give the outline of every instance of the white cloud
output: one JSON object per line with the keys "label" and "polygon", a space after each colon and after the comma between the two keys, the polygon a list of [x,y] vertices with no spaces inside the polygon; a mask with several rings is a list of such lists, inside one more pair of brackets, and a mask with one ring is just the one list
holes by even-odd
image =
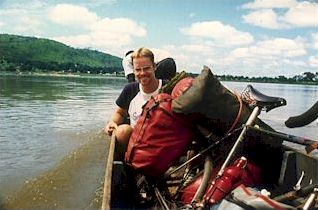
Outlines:
{"label": "white cloud", "polygon": [[[253,75],[270,75],[265,71],[269,71],[271,75],[270,76],[276,75],[280,75],[291,76],[297,74],[291,71],[299,71],[304,68],[308,67],[308,64],[303,60],[303,56],[307,54],[303,40],[299,38],[294,39],[279,38],[269,39],[256,42],[253,46],[237,48],[231,51],[227,57],[223,59],[225,63],[231,67],[239,66],[243,69],[254,69]],[[254,70],[259,69],[256,71]]]}
{"label": "white cloud", "polygon": [[2,22],[0,22],[0,28],[5,24]]}
{"label": "white cloud", "polygon": [[230,52],[228,47],[223,47],[219,45],[208,45],[200,39],[191,39],[189,43],[184,45],[171,47],[167,50],[176,61],[178,71],[184,70],[197,73],[200,73],[203,65],[206,65],[213,69],[214,73],[219,75],[224,74],[258,76],[273,76],[284,75],[288,77],[293,76],[304,70],[302,69],[310,69],[308,61],[303,57],[307,55],[305,40],[300,37],[293,38],[295,39],[279,38],[266,39],[247,45],[249,46],[235,48]]}
{"label": "white cloud", "polygon": [[307,67],[308,65],[304,62],[305,61],[299,60],[283,59],[282,62],[284,64],[286,64],[294,66],[303,67]]}
{"label": "white cloud", "polygon": [[89,32],[85,34],[78,35],[72,36],[64,36],[54,37],[53,39],[57,40],[72,46],[81,47],[91,47],[112,50],[116,52],[115,48],[119,48],[131,44],[133,37],[142,37],[146,36],[147,32],[144,28],[134,21],[129,19],[124,18],[120,18],[114,19],[105,18],[103,19],[96,19],[96,22],[90,24],[87,28],[89,28]]}
{"label": "white cloud", "polygon": [[92,24],[91,29],[94,33],[108,33],[116,35],[125,34],[129,35],[130,36],[142,37],[146,36],[147,32],[144,27],[143,27],[134,21],[130,19],[126,18],[117,18],[113,19],[107,18],[105,18]]}
{"label": "white cloud", "polygon": [[232,59],[247,58],[252,56],[253,55],[249,52],[249,48],[245,47],[246,48],[237,48],[232,51],[229,56]]}
{"label": "white cloud", "polygon": [[153,48],[151,49],[153,52],[155,56],[155,62],[158,62],[165,58],[170,57],[174,57],[174,55],[170,53],[175,50],[173,46],[165,46],[161,48]]}
{"label": "white cloud", "polygon": [[259,10],[255,11],[243,16],[244,23],[245,22],[254,25],[266,28],[275,29],[284,28],[288,25],[278,22],[278,15],[271,9],[267,9],[265,10]]}
{"label": "white cloud", "polygon": [[31,30],[36,33],[41,33],[41,29],[39,28],[44,25],[43,22],[36,18],[28,16],[22,16],[20,19],[20,24],[14,28],[18,32],[27,32]]}
{"label": "white cloud", "polygon": [[178,53],[182,53],[183,55],[183,61],[188,65],[184,65],[183,69],[194,70],[198,72],[201,70],[203,65],[207,65],[212,68],[212,66],[217,65],[217,63],[221,60],[215,57],[219,54],[215,51],[220,48],[214,47],[206,43],[194,43],[192,44],[188,44],[182,45],[176,49],[180,50],[179,51]]}
{"label": "white cloud", "polygon": [[98,16],[94,13],[89,11],[87,8],[80,6],[68,4],[58,4],[50,10],[48,15],[49,15],[50,20],[56,23],[67,26],[70,25],[74,26],[74,25],[78,26],[89,27],[90,24],[94,23],[98,20]]}
{"label": "white cloud", "polygon": [[[255,0],[254,2],[243,5],[242,8],[255,10],[246,15],[242,16],[244,21],[247,23],[258,26],[271,29],[279,29],[295,27],[318,27],[318,4],[314,2],[304,1],[300,2],[293,0],[267,1],[269,0]],[[286,10],[281,10],[282,7]]]}
{"label": "white cloud", "polygon": [[275,59],[285,58],[296,57],[306,55],[306,51],[304,45],[301,41],[283,38],[275,38],[275,39],[260,41],[258,42],[254,45],[249,47],[243,48],[239,48],[234,50],[230,53],[230,57],[235,58],[252,57],[250,56],[257,57],[264,59],[270,59],[277,58]]}
{"label": "white cloud", "polygon": [[310,56],[308,62],[309,60],[309,64],[311,67],[318,68],[318,54],[314,56]]}
{"label": "white cloud", "polygon": [[90,42],[91,44],[92,42],[91,36],[87,35],[77,35],[75,36],[64,36],[52,37],[54,38],[51,38],[55,40],[71,46],[81,47],[85,47],[89,46]]}
{"label": "white cloud", "polygon": [[[177,67],[177,71],[182,71],[199,73],[202,69],[203,65],[208,65],[211,67],[211,63],[207,62],[207,59],[212,58],[214,52],[209,55],[202,53],[197,52],[197,50],[202,49],[206,50],[206,47],[204,45],[200,46],[201,45],[192,44],[194,45],[183,45],[179,46],[171,45],[164,46],[160,48],[152,48],[150,49],[154,52],[156,61],[159,61],[163,59],[163,58],[172,57],[176,62]],[[217,59],[213,59],[213,61],[218,61]]]}
{"label": "white cloud", "polygon": [[183,51],[190,53],[205,54],[213,54],[213,52],[210,46],[206,45],[194,44],[189,44],[185,45],[182,45],[181,47],[182,51]]}
{"label": "white cloud", "polygon": [[318,50],[318,33],[314,33],[316,34],[312,34],[313,42],[312,46],[313,46],[314,49]]}
{"label": "white cloud", "polygon": [[305,1],[306,2],[301,2],[299,3],[295,6],[290,8],[282,18],[282,20],[291,25],[299,27],[318,27],[318,4]]}
{"label": "white cloud", "polygon": [[[104,51],[118,53],[118,49],[124,46],[131,44],[134,37],[144,37],[148,34],[145,28],[133,20],[126,18],[101,18],[86,8],[82,6],[67,4],[59,4],[53,8],[49,13],[49,16],[52,21],[58,24],[64,25],[80,31],[81,33],[77,35],[72,35],[56,36],[52,39],[77,47],[89,47],[98,48]],[[82,30],[84,27],[85,31]]]}
{"label": "white cloud", "polygon": [[207,21],[205,22],[198,22],[194,23],[189,27],[180,29],[181,32],[186,35],[193,37],[199,37],[213,40],[214,41],[223,45],[233,46],[234,45],[243,45],[251,43],[255,40],[254,39],[252,35],[246,32],[240,31],[229,25],[225,25],[222,23],[218,21]]}
{"label": "white cloud", "polygon": [[[42,34],[42,28],[45,24],[42,17],[43,13],[45,13],[45,9],[41,8],[40,10],[40,8],[42,4],[36,4],[27,9],[21,7],[4,9],[0,9],[0,18],[2,22],[3,20],[2,30],[6,33],[18,34],[22,34],[26,35],[28,34],[33,35],[33,36]],[[25,6],[28,6],[27,2]]]}
{"label": "white cloud", "polygon": [[297,1],[295,0],[255,0],[254,2],[250,2],[243,5],[242,4],[242,8],[249,9],[263,9],[280,8],[289,8],[297,4]]}

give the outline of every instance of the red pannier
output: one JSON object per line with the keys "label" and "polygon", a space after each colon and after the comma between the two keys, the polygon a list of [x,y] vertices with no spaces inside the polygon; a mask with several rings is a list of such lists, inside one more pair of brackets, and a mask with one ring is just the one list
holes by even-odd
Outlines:
{"label": "red pannier", "polygon": [[130,138],[125,156],[125,161],[135,169],[147,176],[154,178],[160,178],[167,170],[171,166],[186,152],[189,144],[194,137],[193,130],[186,122],[185,115],[173,113],[171,105],[172,99],[170,95],[165,93],[161,93],[152,98],[144,105],[142,114],[138,121]]}

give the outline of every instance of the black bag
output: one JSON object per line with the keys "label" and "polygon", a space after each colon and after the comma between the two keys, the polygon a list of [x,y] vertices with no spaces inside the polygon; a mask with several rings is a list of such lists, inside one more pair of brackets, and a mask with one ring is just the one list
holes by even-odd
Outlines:
{"label": "black bag", "polygon": [[176,64],[174,60],[175,59],[170,58],[166,58],[160,61],[156,64],[156,70],[155,72],[156,78],[165,80],[169,80],[175,76],[176,74]]}

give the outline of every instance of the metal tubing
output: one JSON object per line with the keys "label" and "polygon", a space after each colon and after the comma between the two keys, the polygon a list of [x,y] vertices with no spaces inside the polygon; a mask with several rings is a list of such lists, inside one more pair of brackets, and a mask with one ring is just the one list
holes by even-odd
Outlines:
{"label": "metal tubing", "polygon": [[[271,131],[260,128],[252,127],[249,128],[252,129],[273,137],[277,137],[286,141],[302,145],[307,146],[306,150],[308,153],[315,149],[317,149],[317,141],[311,140],[306,138],[283,133],[275,131]],[[309,150],[310,149],[312,150]]]}
{"label": "metal tubing", "polygon": [[243,140],[246,133],[248,127],[253,125],[255,121],[255,120],[259,114],[261,110],[260,108],[256,106],[253,110],[253,111],[249,117],[247,121],[245,126],[244,127],[235,143],[232,148],[225,161],[219,171],[217,177],[221,176],[222,175],[224,170],[228,165],[231,160],[232,157],[236,151],[241,141]]}
{"label": "metal tubing", "polygon": [[164,208],[166,210],[170,210],[169,206],[168,206],[160,192],[157,187],[154,187],[155,193],[158,200]]}
{"label": "metal tubing", "polygon": [[172,174],[181,169],[188,164],[194,160],[201,156],[208,151],[225,139],[232,135],[240,130],[244,130],[242,129],[244,128],[240,127],[231,132],[232,133],[227,134],[222,138],[213,142],[211,145],[201,151],[196,155],[179,166],[175,169],[164,175],[164,176],[161,180],[166,178],[170,176]]}
{"label": "metal tubing", "polygon": [[212,169],[213,169],[211,156],[209,155],[207,155],[205,159],[204,170],[203,177],[201,183],[194,196],[191,202],[192,203],[198,201],[200,201],[203,197],[206,190],[208,186],[210,178],[211,178]]}
{"label": "metal tubing", "polygon": [[303,210],[307,210],[311,209],[312,206],[315,205],[315,201],[317,196],[318,190],[318,188],[314,188],[314,190],[310,195],[306,202],[305,203],[303,207]]}
{"label": "metal tubing", "polygon": [[318,184],[316,183],[317,184],[312,184],[308,186],[302,188],[298,191],[296,191],[294,190],[281,195],[275,197],[275,198],[272,199],[279,202],[284,202],[296,199],[299,197],[303,197],[306,196],[313,191],[314,188],[318,188]]}

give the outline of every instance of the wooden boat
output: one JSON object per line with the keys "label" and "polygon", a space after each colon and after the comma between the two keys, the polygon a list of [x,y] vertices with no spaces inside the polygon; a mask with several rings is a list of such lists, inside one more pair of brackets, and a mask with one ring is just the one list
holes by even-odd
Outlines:
{"label": "wooden boat", "polygon": [[[222,177],[221,169],[225,170],[230,164],[226,162],[231,158],[222,159],[223,163],[217,167],[212,167],[210,152],[214,147],[210,145],[189,158],[180,158],[179,164],[170,168],[166,173],[162,179],[151,182],[143,176],[136,178],[136,174],[126,167],[123,161],[122,155],[118,151],[119,145],[115,144],[117,143],[114,134],[111,139],[105,175],[104,190],[104,194],[102,206],[102,210],[111,209],[137,209],[142,208],[157,209],[199,209],[212,207],[207,203],[197,202],[198,200],[203,201],[210,186],[216,183],[217,178]],[[272,205],[270,209],[294,209],[298,208],[307,209],[318,209],[318,204],[317,200],[318,192],[318,158],[306,153],[292,148],[285,145],[280,145],[281,158],[276,162],[280,165],[276,169],[273,162],[273,170],[268,172],[267,176],[272,178],[273,183],[268,183],[271,185],[264,185],[271,194],[264,199]],[[242,136],[234,135],[235,139],[232,150],[224,156],[231,157],[231,152],[236,149],[236,142],[243,141],[246,133],[262,137],[261,141],[287,141],[306,146],[306,150],[308,153],[318,148],[317,142],[307,139],[270,130],[249,126],[248,121],[242,129],[236,129],[237,133],[241,132]],[[192,180],[188,180],[189,176],[188,171],[190,163],[199,158],[201,165],[197,170],[198,172]],[[194,186],[197,180],[201,180],[195,191],[190,193],[191,202],[185,203],[183,197],[188,196],[186,191],[192,188],[188,186]],[[234,203],[244,209],[264,209],[263,207],[257,208],[250,203],[245,203],[244,198],[239,202]],[[256,114],[254,117],[258,115],[261,110],[256,108]],[[218,143],[224,141],[225,137],[216,142]],[[258,198],[266,196],[260,193]],[[224,199],[216,203],[218,206]],[[233,199],[225,199],[231,203]],[[264,157],[265,161],[269,157]],[[227,198],[232,193],[228,193]],[[273,155],[269,152],[268,156]]]}

